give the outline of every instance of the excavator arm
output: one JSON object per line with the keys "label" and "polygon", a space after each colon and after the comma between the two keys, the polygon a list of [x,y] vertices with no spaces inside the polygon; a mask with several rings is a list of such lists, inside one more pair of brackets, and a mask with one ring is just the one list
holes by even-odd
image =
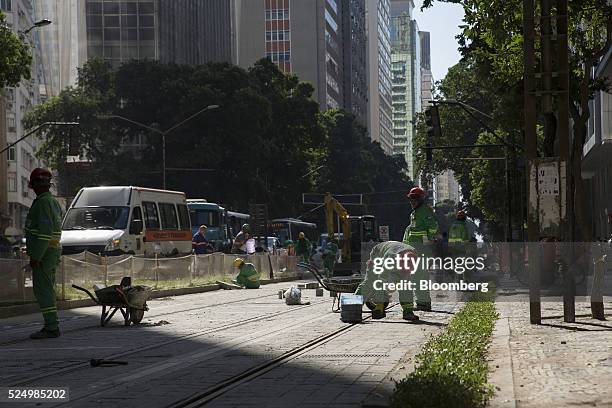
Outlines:
{"label": "excavator arm", "polygon": [[342,250],[342,256],[343,262],[350,262],[351,258],[350,238],[351,236],[349,217],[347,210],[328,192],[325,197],[325,207],[327,231],[329,239],[332,239],[335,233],[334,213],[338,214],[342,228],[343,235]]}

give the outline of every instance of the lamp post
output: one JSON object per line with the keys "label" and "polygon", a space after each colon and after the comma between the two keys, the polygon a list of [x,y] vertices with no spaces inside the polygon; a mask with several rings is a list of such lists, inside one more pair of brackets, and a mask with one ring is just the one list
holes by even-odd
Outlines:
{"label": "lamp post", "polygon": [[98,115],[98,119],[119,119],[133,124],[161,135],[162,139],[162,183],[163,189],[166,189],[166,136],[171,132],[202,113],[206,111],[219,108],[219,105],[209,105],[204,108],[164,131],[160,130],[156,128],[119,115]]}
{"label": "lamp post", "polygon": [[22,32],[25,36],[27,34],[35,28],[46,26],[52,24],[52,21],[47,19],[43,19],[34,23],[34,25]]}

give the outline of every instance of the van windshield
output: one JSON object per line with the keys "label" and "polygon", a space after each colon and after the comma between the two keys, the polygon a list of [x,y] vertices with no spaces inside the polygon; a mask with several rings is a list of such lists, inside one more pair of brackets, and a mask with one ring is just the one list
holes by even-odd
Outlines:
{"label": "van windshield", "polygon": [[220,227],[220,213],[218,210],[196,209],[190,209],[190,215],[192,227],[198,228],[202,225],[206,225],[208,227]]}
{"label": "van windshield", "polygon": [[86,207],[82,208],[73,208],[68,211],[64,220],[62,230],[75,230],[106,229],[110,230],[119,229],[126,229],[129,215],[129,207]]}

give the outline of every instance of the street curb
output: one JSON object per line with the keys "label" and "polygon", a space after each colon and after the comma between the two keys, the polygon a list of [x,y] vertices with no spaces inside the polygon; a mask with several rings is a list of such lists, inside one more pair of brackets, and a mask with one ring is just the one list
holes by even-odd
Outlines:
{"label": "street curb", "polygon": [[[212,291],[221,290],[219,284],[211,284],[202,286],[182,288],[158,290],[154,290],[151,295],[151,299],[192,294],[203,293]],[[34,314],[39,312],[38,304],[34,303],[19,305],[12,306],[0,307],[0,319],[30,314]],[[97,305],[92,299],[82,299],[80,300],[57,301],[57,306],[58,310],[66,310]],[[262,285],[292,281],[300,279],[296,277],[280,278],[261,280]]]}
{"label": "street curb", "polygon": [[516,399],[514,385],[512,358],[510,346],[510,336],[509,319],[506,317],[500,317],[496,322],[495,328],[492,335],[492,339],[488,354],[489,370],[488,383],[494,385],[495,389],[495,393],[489,402],[488,406],[492,408],[516,408]]}

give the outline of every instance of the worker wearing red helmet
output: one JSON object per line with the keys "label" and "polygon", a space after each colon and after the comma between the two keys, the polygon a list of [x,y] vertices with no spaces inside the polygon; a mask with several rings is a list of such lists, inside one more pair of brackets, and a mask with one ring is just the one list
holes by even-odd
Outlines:
{"label": "worker wearing red helmet", "polygon": [[59,204],[49,191],[51,183],[52,174],[48,169],[36,168],[31,172],[29,186],[36,193],[36,197],[27,215],[25,228],[27,252],[30,258],[30,264],[33,276],[33,290],[44,319],[44,326],[42,330],[31,335],[32,339],[54,338],[60,336],[55,295],[55,272],[61,256],[61,248],[60,244],[62,212]]}
{"label": "worker wearing red helmet", "polygon": [[[437,233],[438,225],[432,208],[425,203],[426,195],[425,191],[419,187],[413,187],[407,195],[413,210],[411,216],[410,224],[405,231],[403,242],[414,247],[419,255],[426,256],[432,255],[433,242]],[[420,267],[413,276],[416,283],[416,310],[431,311],[431,298],[428,290],[420,290],[419,280],[427,279],[426,271]],[[405,320],[411,320],[413,313],[413,307],[412,302],[402,304]]]}

